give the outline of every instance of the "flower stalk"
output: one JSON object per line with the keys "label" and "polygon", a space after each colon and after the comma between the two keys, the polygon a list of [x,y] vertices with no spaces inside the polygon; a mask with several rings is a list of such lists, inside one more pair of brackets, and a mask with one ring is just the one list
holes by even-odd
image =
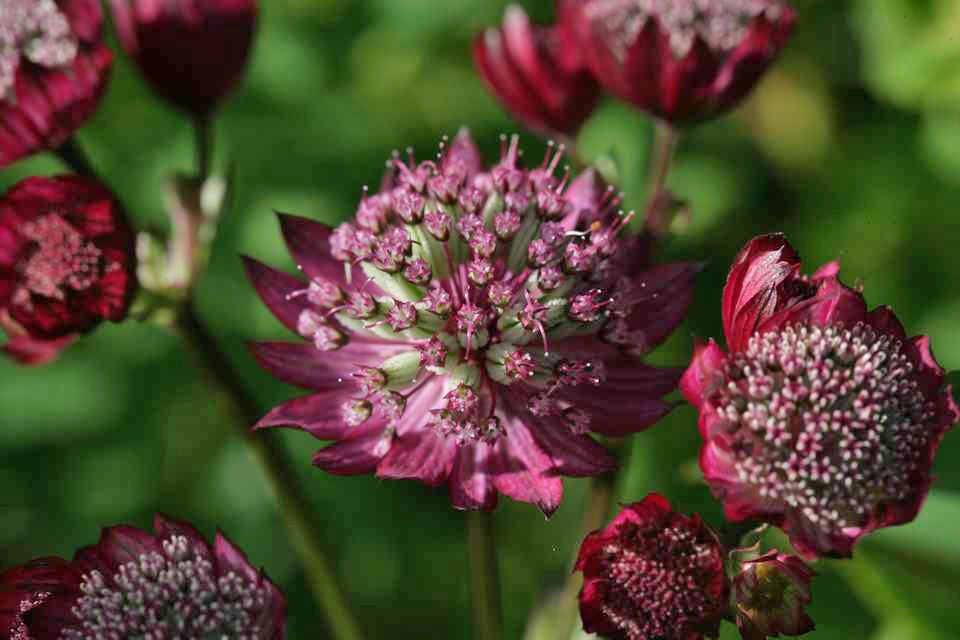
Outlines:
{"label": "flower stalk", "polygon": [[677,130],[668,122],[661,120],[657,120],[655,126],[651,160],[648,178],[648,199],[647,208],[648,212],[654,207],[661,194],[665,191],[665,184],[674,155],[679,137]]}
{"label": "flower stalk", "polygon": [[468,549],[470,568],[474,623],[474,640],[503,640],[503,625],[499,576],[497,563],[492,511],[468,511],[466,515],[467,522]]}
{"label": "flower stalk", "polygon": [[196,175],[199,181],[203,182],[209,177],[212,158],[213,140],[213,120],[207,115],[198,115],[193,118],[193,128],[195,139]]}
{"label": "flower stalk", "polygon": [[262,431],[254,432],[246,428],[260,418],[260,409],[250,398],[225,355],[218,347],[190,301],[186,301],[180,311],[177,324],[178,332],[191,352],[211,387],[217,390],[233,421],[264,473],[277,500],[280,513],[293,545],[301,560],[305,574],[317,601],[329,623],[331,638],[338,640],[360,640],[362,636],[358,625],[350,610],[321,541],[321,530],[312,514],[312,507],[301,489],[282,448],[273,435]]}

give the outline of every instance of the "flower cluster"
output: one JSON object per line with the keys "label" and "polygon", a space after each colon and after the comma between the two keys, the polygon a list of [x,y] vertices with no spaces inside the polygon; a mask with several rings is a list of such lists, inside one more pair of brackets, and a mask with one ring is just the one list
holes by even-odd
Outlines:
{"label": "flower cluster", "polygon": [[43,558],[0,574],[0,633],[13,640],[85,640],[91,638],[189,638],[226,637],[241,640],[282,640],[285,636],[286,601],[270,580],[252,568],[244,554],[218,532],[212,547],[191,525],[157,515],[153,534],[127,525],[105,528],[98,544],[79,550],[70,563],[58,558]]}
{"label": "flower cluster", "polygon": [[811,603],[810,583],[815,574],[800,558],[772,551],[742,562],[732,579],[724,568],[729,551],[721,542],[717,533],[695,514],[690,517],[674,512],[665,498],[651,493],[642,502],[626,505],[606,528],[590,533],[582,543],[575,566],[585,579],[578,598],[584,630],[612,640],[700,640],[717,637],[721,618],[735,619],[744,640],[761,640],[771,637],[803,635],[815,627],[804,609]]}
{"label": "flower cluster", "polygon": [[589,116],[596,101],[596,82],[621,99],[669,123],[685,124],[719,116],[736,105],[750,92],[786,44],[797,16],[783,0],[556,0],[557,24],[549,27],[532,27],[520,7],[509,7],[502,28],[488,30],[477,39],[474,50],[477,67],[493,93],[518,120],[534,130],[565,137],[572,137]]}
{"label": "flower cluster", "polygon": [[724,551],[715,532],[696,515],[688,517],[673,511],[666,499],[657,494],[650,494],[643,501],[626,506],[607,528],[587,535],[581,547],[575,569],[584,573],[584,583],[580,595],[580,608],[585,630],[613,640],[700,640],[717,635],[721,619],[726,611],[729,586],[724,570]]}
{"label": "flower cluster", "polygon": [[137,62],[144,76],[157,92],[176,106],[197,118],[206,118],[237,84],[244,73],[252,41],[258,7],[256,0],[184,0],[177,2],[156,2],[152,0],[109,0],[123,49]]}
{"label": "flower cluster", "polygon": [[430,484],[449,483],[452,502],[459,508],[493,508],[498,492],[539,506],[547,515],[557,508],[562,494],[561,475],[582,476],[599,474],[613,467],[613,458],[585,433],[623,436],[653,424],[672,407],[660,398],[674,388],[678,372],[644,365],[636,359],[664,340],[683,317],[691,299],[695,264],[648,265],[642,238],[625,233],[628,217],[618,210],[619,197],[590,170],[573,179],[555,176],[560,153],[548,155],[540,166],[529,171],[519,166],[517,138],[506,141],[498,164],[484,170],[477,147],[464,131],[435,162],[393,161],[395,171],[382,191],[362,197],[355,219],[334,229],[306,219],[282,216],[282,230],[297,264],[310,279],[307,284],[248,259],[248,274],[269,309],[307,342],[254,344],[253,350],[260,363],[279,378],[315,392],[274,409],[258,426],[293,426],[337,443],[317,453],[314,463],[333,474],[375,473],[383,478],[415,478]]}
{"label": "flower cluster", "polygon": [[704,475],[731,520],[759,519],[782,527],[805,556],[849,556],[856,540],[875,529],[910,521],[915,517],[931,484],[930,468],[943,434],[960,419],[960,412],[925,336],[910,338],[889,307],[868,311],[862,294],[838,281],[838,263],[826,264],[809,277],[799,274],[800,258],[780,234],[756,238],[745,247],[732,268],[723,292],[723,316],[729,354],[712,341],[698,346],[680,388],[700,412],[700,432],[704,442],[700,460]]}
{"label": "flower cluster", "polygon": [[102,36],[103,17],[98,0],[5,0],[0,9],[0,123],[0,168],[29,155],[61,146],[92,116],[105,89],[113,57]]}
{"label": "flower cluster", "polygon": [[8,334],[7,353],[24,363],[37,364],[49,360],[77,335],[88,331],[104,320],[119,322],[126,316],[136,285],[134,270],[134,238],[120,205],[109,191],[94,180],[72,176],[54,178],[29,178],[12,187],[0,200],[0,324]]}

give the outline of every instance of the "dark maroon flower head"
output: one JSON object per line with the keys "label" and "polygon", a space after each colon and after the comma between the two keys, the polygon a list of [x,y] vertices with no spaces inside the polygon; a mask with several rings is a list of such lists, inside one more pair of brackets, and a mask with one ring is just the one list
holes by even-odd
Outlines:
{"label": "dark maroon flower head", "polygon": [[285,637],[286,605],[284,597],[270,580],[251,566],[244,554],[218,532],[212,546],[189,524],[156,516],[153,534],[127,525],[105,528],[98,544],[79,550],[70,564],[58,559],[47,559],[0,574],[0,628],[9,623],[14,630],[13,640],[85,640],[92,638],[174,637],[194,638],[223,637],[257,640],[281,640]]}
{"label": "dark maroon flower head", "polygon": [[71,137],[93,114],[105,89],[113,56],[103,40],[101,7],[98,0],[4,0],[0,16],[0,168],[26,156],[59,147]]}
{"label": "dark maroon flower head", "polygon": [[695,122],[719,115],[738,104],[751,90],[788,41],[796,17],[794,11],[782,0],[566,0],[565,18],[579,37],[581,49],[597,79],[613,94],[670,123]]}
{"label": "dark maroon flower head", "polygon": [[733,599],[738,627],[744,640],[764,640],[769,637],[798,636],[814,630],[814,623],[805,610],[812,600],[809,584],[816,573],[797,557],[773,550],[759,557],[742,563],[738,574],[733,581]]}
{"label": "dark maroon flower head", "polygon": [[160,95],[181,109],[196,117],[207,117],[238,83],[245,71],[253,37],[258,7],[257,0],[179,0],[175,2],[158,2],[154,0],[110,0],[122,47],[137,63],[147,80]]}
{"label": "dark maroon flower head", "polygon": [[674,512],[665,498],[653,492],[640,502],[627,505],[610,525],[587,536],[580,549],[575,569],[584,573],[584,583],[578,599],[584,630],[614,640],[701,640],[706,637],[716,637],[721,619],[727,607],[728,586],[724,566],[724,552],[716,533],[696,515],[687,516]]}
{"label": "dark maroon flower head", "polygon": [[506,11],[502,28],[490,28],[478,36],[474,44],[474,61],[490,91],[511,115],[531,130],[563,139],[572,139],[592,113],[600,98],[600,88],[579,57],[577,47],[568,31],[555,26],[548,27],[532,25],[527,15],[521,7],[512,4]]}
{"label": "dark maroon flower head", "polygon": [[119,322],[125,318],[136,286],[134,248],[134,236],[116,199],[107,189],[93,180],[72,175],[52,178],[29,178],[13,186],[0,200],[0,322],[10,338],[5,350],[22,362],[34,364],[48,360],[77,335],[90,330],[104,320]]}
{"label": "dark maroon flower head", "polygon": [[313,463],[331,473],[417,479],[431,485],[449,484],[453,505],[465,509],[493,509],[499,492],[552,513],[562,498],[561,476],[592,476],[611,469],[615,461],[586,432],[622,437],[653,424],[673,407],[661,398],[675,387],[679,372],[644,365],[636,358],[664,340],[682,319],[691,300],[694,264],[647,265],[637,237],[626,234],[616,195],[590,170],[573,181],[553,176],[559,157],[549,156],[540,167],[528,171],[518,163],[518,139],[508,141],[496,166],[485,169],[473,140],[464,131],[436,162],[395,162],[396,174],[380,193],[363,197],[354,220],[333,229],[307,219],[284,215],[279,219],[287,244],[307,283],[248,259],[247,272],[264,303],[290,329],[307,341],[256,343],[252,351],[263,366],[279,378],[315,392],[273,409],[258,427],[292,426],[337,443],[317,453]]}
{"label": "dark maroon flower head", "polygon": [[29,619],[31,611],[48,600],[69,597],[76,592],[80,585],[79,577],[66,561],[60,558],[49,557],[35,560],[25,565],[13,568],[0,573],[0,637],[10,640],[28,640],[38,637],[29,633],[25,619]]}
{"label": "dark maroon flower head", "polygon": [[744,248],[733,267],[724,290],[723,315],[730,354],[713,342],[699,345],[680,385],[684,395],[700,410],[701,467],[715,495],[724,502],[726,517],[734,522],[754,518],[781,526],[804,557],[849,556],[856,540],[878,528],[909,522],[915,518],[932,482],[931,469],[941,438],[960,418],[960,413],[926,336],[909,337],[888,306],[868,311],[863,295],[838,281],[838,262],[829,263],[809,277],[799,275],[800,259],[781,234],[756,238]]}

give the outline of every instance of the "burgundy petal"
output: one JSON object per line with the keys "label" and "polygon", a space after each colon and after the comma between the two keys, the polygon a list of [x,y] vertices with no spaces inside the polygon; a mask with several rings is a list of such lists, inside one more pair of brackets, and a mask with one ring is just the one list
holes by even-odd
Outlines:
{"label": "burgundy petal", "polygon": [[307,218],[287,214],[277,213],[283,235],[291,254],[299,267],[311,278],[322,278],[336,283],[341,286],[346,286],[343,264],[335,260],[330,254],[329,239],[333,231],[329,226]]}
{"label": "burgundy petal", "polygon": [[760,324],[782,308],[788,295],[789,282],[798,278],[800,262],[799,256],[782,234],[771,234],[753,239],[741,251],[730,270],[723,293],[723,324],[728,347],[731,351],[738,351],[744,348],[749,337]]}
{"label": "burgundy petal", "polygon": [[341,439],[349,428],[342,415],[342,406],[355,395],[356,389],[344,385],[343,387],[291,400],[274,408],[255,425],[256,429],[272,427],[286,427],[302,429],[321,440]]}
{"label": "burgundy petal", "polygon": [[209,559],[212,559],[212,549],[205,539],[194,526],[184,521],[179,520],[160,514],[156,514],[154,518],[154,530],[156,537],[162,540],[166,540],[174,536],[180,536],[187,539],[192,550],[202,554]]}
{"label": "burgundy petal", "polygon": [[345,346],[335,351],[319,351],[312,344],[301,342],[270,342],[250,343],[249,348],[258,362],[275,376],[291,384],[316,391],[330,391],[355,386],[349,374],[362,366],[377,366],[396,352],[409,349],[399,344],[391,348],[380,343],[354,339]]}
{"label": "burgundy petal", "polygon": [[289,297],[292,293],[305,289],[307,285],[296,278],[287,274],[276,270],[252,258],[242,256],[244,266],[247,276],[260,298],[273,314],[279,320],[290,330],[297,334],[298,320],[303,310],[307,308],[308,304],[304,296]]}
{"label": "burgundy petal", "polygon": [[704,400],[714,389],[717,385],[722,383],[723,365],[726,355],[711,338],[707,343],[699,342],[695,345],[693,357],[689,366],[680,380],[680,389],[686,399],[696,408],[700,409]]}
{"label": "burgundy petal", "polygon": [[493,454],[493,447],[485,443],[479,443],[473,446],[464,447],[459,450],[450,476],[449,487],[451,503],[455,508],[463,510],[493,510],[497,503],[497,492],[494,486],[491,458]]}
{"label": "burgundy petal", "polygon": [[507,435],[499,441],[493,450],[494,485],[498,491],[516,500],[534,504],[549,518],[558,507],[563,493],[562,481],[558,475],[553,462],[536,444],[527,425],[512,416],[504,419]]}
{"label": "burgundy petal", "polygon": [[393,435],[386,428],[385,421],[374,418],[353,429],[342,440],[319,451],[314,455],[313,464],[327,472],[336,475],[359,475],[373,472],[393,445]]}

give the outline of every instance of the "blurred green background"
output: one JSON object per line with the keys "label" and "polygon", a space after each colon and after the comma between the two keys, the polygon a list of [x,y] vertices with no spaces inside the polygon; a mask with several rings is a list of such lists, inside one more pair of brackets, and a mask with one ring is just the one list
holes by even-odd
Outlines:
{"label": "blurred green background", "polygon": [[[694,219],[666,250],[666,257],[707,261],[693,314],[655,360],[681,366],[689,356],[692,335],[720,336],[719,295],[729,262],[743,242],[761,232],[784,230],[811,267],[839,255],[847,282],[863,280],[869,302],[891,304],[912,333],[931,334],[938,356],[947,369],[960,367],[960,312],[957,203],[960,199],[960,3],[955,0],[796,0],[802,21],[786,54],[749,102],[733,115],[684,134],[669,186],[693,203]],[[498,0],[271,0],[263,2],[257,46],[247,82],[224,111],[217,130],[221,166],[236,163],[238,200],[224,221],[212,265],[197,293],[198,306],[265,408],[299,393],[261,372],[243,347],[246,340],[287,338],[245,282],[237,255],[243,252],[291,269],[271,210],[292,211],[334,224],[352,215],[363,184],[376,184],[390,150],[412,145],[424,156],[434,152],[439,137],[467,124],[493,160],[499,133],[518,129],[488,96],[472,69],[470,43],[477,30],[497,22],[506,3]],[[103,327],[47,368],[28,370],[0,361],[0,568],[94,542],[102,525],[126,522],[146,527],[157,510],[194,521],[208,535],[219,526],[282,586],[290,603],[290,638],[325,638],[326,633],[259,471],[224,420],[176,341],[153,327],[131,323]],[[304,433],[283,434],[326,527],[327,541],[370,639],[469,638],[469,600],[462,513],[452,510],[444,493],[413,483],[330,477],[308,465],[317,443]],[[953,531],[960,519],[960,432],[947,435],[937,462],[937,486],[917,523],[876,534],[859,547],[855,561],[819,563],[812,610],[819,640],[948,640],[960,637],[960,546]],[[166,174],[191,167],[191,134],[183,119],[154,100],[128,61],[119,55],[109,95],[80,140],[123,197],[138,224],[162,225],[161,187]],[[497,514],[508,638],[522,638],[527,615],[564,581],[575,546],[586,481],[566,481],[567,498],[549,523],[534,508],[503,500]],[[635,437],[622,500],[640,499],[650,490],[662,491],[683,511],[697,510],[720,525],[720,510],[698,478],[695,414],[684,406],[652,430]],[[620,161],[629,205],[639,205],[651,125],[644,116],[610,99],[583,131],[581,144],[588,157],[612,151]],[[63,171],[55,159],[43,156],[20,164],[0,175],[3,188],[26,175]],[[523,2],[536,17],[550,19],[551,2]],[[539,159],[544,144],[527,135],[527,156]]]}

